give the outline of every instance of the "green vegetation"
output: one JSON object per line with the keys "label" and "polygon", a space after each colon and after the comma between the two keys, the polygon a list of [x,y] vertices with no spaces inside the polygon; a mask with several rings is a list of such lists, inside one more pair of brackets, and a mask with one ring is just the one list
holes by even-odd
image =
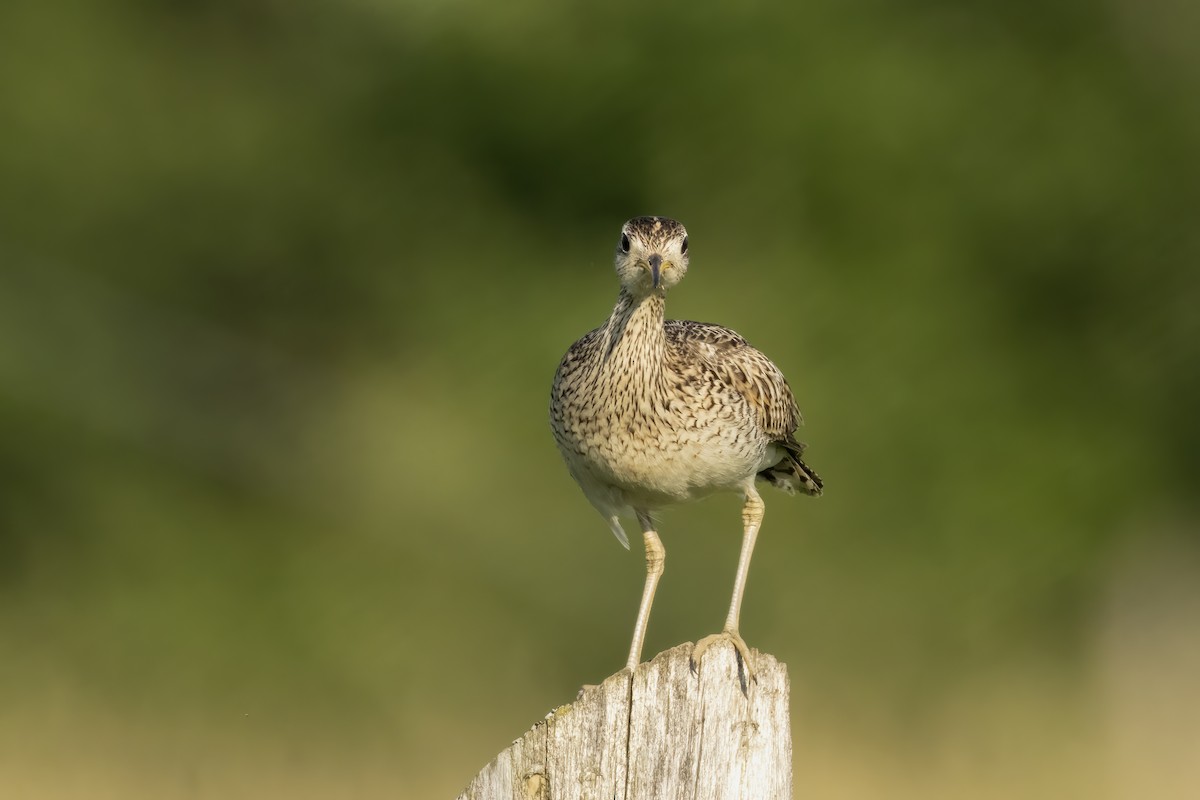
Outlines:
{"label": "green vegetation", "polygon": [[[549,380],[564,348],[607,315],[617,290],[609,259],[621,221],[644,212],[678,217],[691,232],[692,271],[668,301],[668,314],[731,325],[784,367],[806,416],[811,462],[828,483],[820,501],[770,494],[742,621],[746,640],[790,663],[796,700],[797,784],[842,797],[1085,796],[1151,769],[1169,748],[1124,748],[1112,731],[1146,730],[1168,742],[1180,731],[1128,699],[1145,685],[1172,686],[1165,663],[1198,663],[1195,648],[1142,662],[1194,624],[1196,564],[1200,467],[1200,63],[1181,4],[862,2],[717,6],[523,3],[17,2],[0,4],[0,699],[0,795],[30,797],[449,797],[526,725],[621,666],[642,582],[641,554],[621,551],[561,466],[545,421]],[[669,559],[645,646],[648,655],[721,626],[740,541],[736,500],[727,497],[668,513],[661,528]],[[1167,706],[1200,700],[1193,682]]]}

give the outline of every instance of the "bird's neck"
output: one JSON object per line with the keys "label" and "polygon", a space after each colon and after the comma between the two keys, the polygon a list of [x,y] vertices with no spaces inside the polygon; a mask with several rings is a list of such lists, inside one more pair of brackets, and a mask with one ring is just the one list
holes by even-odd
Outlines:
{"label": "bird's neck", "polygon": [[648,295],[636,296],[622,288],[617,302],[605,328],[605,361],[624,369],[643,370],[660,373],[665,345],[664,320],[665,296],[660,292],[654,292]]}

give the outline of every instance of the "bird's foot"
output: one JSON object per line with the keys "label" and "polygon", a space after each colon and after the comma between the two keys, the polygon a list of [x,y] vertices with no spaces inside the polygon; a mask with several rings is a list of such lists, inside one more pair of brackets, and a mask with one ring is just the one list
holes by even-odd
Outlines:
{"label": "bird's foot", "polygon": [[750,649],[736,630],[725,630],[720,633],[707,636],[701,639],[694,645],[690,661],[690,668],[694,675],[697,671],[704,653],[712,645],[722,642],[727,642],[734,647],[738,662],[738,675],[742,691],[745,696],[748,692],[748,685],[750,681],[756,680],[754,664]]}

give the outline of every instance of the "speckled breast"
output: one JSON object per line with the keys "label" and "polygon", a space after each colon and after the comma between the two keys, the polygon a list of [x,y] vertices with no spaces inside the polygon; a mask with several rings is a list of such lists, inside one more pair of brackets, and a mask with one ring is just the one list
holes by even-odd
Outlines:
{"label": "speckled breast", "polygon": [[[616,386],[612,392],[600,391],[585,398],[568,394],[557,399],[551,409],[556,439],[575,477],[581,481],[593,481],[619,489],[632,497],[678,501],[696,498],[715,491],[736,486],[758,470],[770,443],[763,437],[751,435],[744,427],[730,424],[730,417],[736,413],[735,402],[710,405],[711,413],[697,414],[679,406],[680,400],[668,401],[623,392]],[[629,402],[614,402],[621,397],[628,398]]]}

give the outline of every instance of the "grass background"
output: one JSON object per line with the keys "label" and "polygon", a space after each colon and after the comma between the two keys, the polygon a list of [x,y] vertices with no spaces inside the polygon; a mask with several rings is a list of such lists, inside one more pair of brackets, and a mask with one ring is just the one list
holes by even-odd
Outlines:
{"label": "grass background", "polygon": [[[622,551],[565,473],[545,424],[549,380],[564,348],[607,315],[617,291],[609,257],[622,220],[651,212],[688,224],[694,264],[667,313],[733,326],[784,367],[809,422],[802,434],[829,490],[818,502],[771,494],[742,618],[745,638],[791,666],[798,797],[1184,797],[1200,780],[1199,595],[1200,361],[1200,64],[1192,38],[1197,13],[1180,2],[748,2],[734,9],[665,3],[308,2],[16,1],[0,10],[0,796],[30,798],[453,797],[495,752],[552,708],[621,667],[641,588],[641,556]],[[648,635],[646,655],[720,628],[739,546],[737,500],[728,496],[666,513],[661,530],[670,558]]]}

